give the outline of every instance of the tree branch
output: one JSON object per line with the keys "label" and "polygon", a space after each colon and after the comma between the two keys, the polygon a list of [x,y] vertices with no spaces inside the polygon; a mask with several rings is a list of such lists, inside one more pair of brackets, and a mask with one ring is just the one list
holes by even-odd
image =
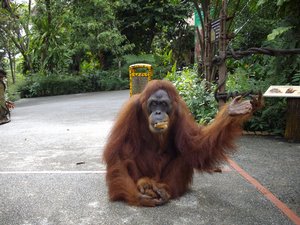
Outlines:
{"label": "tree branch", "polygon": [[241,58],[255,54],[260,54],[274,56],[291,55],[300,54],[300,48],[294,49],[276,49],[264,47],[259,48],[253,47],[254,48],[250,48],[244,51],[239,51],[241,50],[235,51],[232,49],[228,50],[227,53],[226,59],[227,58],[242,59]]}

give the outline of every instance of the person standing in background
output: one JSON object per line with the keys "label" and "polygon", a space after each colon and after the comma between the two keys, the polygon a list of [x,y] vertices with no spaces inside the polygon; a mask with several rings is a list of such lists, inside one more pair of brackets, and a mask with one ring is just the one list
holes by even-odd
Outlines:
{"label": "person standing in background", "polygon": [[10,122],[10,110],[14,108],[14,106],[15,106],[13,102],[7,100],[6,95],[6,72],[0,66],[0,125],[3,124]]}

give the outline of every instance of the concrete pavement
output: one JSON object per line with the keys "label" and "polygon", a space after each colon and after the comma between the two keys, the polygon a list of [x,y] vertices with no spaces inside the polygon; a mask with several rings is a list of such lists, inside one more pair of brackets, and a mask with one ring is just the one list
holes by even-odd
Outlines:
{"label": "concrete pavement", "polygon": [[[297,220],[293,221],[272,202],[256,189],[254,185],[244,179],[238,171],[226,164],[222,173],[196,175],[190,192],[164,206],[155,208],[141,208],[128,206],[122,203],[110,203],[107,198],[107,189],[105,183],[105,167],[100,160],[103,146],[114,119],[123,103],[129,98],[129,91],[115,91],[26,99],[22,99],[16,103],[16,108],[12,113],[12,122],[0,126],[0,224],[7,225],[32,224],[37,225],[76,224],[115,224],[212,224],[297,224]],[[233,157],[234,161],[255,179],[272,193],[293,212],[297,219],[300,214],[300,144],[288,143],[281,139],[266,137],[245,136],[238,142],[239,150]]]}

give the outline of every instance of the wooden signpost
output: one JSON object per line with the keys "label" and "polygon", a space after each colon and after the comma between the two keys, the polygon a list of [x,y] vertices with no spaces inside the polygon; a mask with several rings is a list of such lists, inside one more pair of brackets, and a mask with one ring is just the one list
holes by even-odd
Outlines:
{"label": "wooden signpost", "polygon": [[300,86],[270,86],[266,92],[264,93],[264,97],[283,97],[287,98],[288,107],[287,110],[287,116],[285,132],[285,138],[288,140],[299,142],[300,140]]}

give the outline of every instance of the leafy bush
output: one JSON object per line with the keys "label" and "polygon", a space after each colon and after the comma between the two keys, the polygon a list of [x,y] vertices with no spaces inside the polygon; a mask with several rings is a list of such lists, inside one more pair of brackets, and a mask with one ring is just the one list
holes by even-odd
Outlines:
{"label": "leafy bush", "polygon": [[266,98],[268,99],[265,99],[265,103],[266,107],[259,111],[257,111],[250,121],[245,124],[245,130],[252,131],[265,131],[275,135],[283,135],[286,121],[286,116],[285,118],[287,104],[285,99]]}
{"label": "leafy bush", "polygon": [[8,99],[12,101],[15,101],[20,99],[20,93],[19,91],[22,86],[25,85],[25,79],[23,75],[21,74],[16,74],[16,76],[15,83],[13,83],[11,76],[8,76],[7,83],[7,91],[6,89]]}
{"label": "leafy bush", "polygon": [[182,71],[176,71],[176,66],[175,64],[171,72],[167,74],[166,79],[172,81],[176,87],[179,93],[183,98],[197,121],[201,124],[207,124],[213,120],[217,112],[217,103],[215,100],[214,95],[215,85],[209,83],[205,80],[201,80],[197,74],[196,69],[187,69],[187,68]]}
{"label": "leafy bush", "polygon": [[99,87],[94,90],[97,91],[102,91],[117,90],[128,89],[129,87],[129,79],[127,78],[120,78],[117,71],[113,72],[103,71],[101,72],[99,72],[96,74],[94,79],[95,79],[98,86],[96,87]]}
{"label": "leafy bush", "polygon": [[[183,98],[197,121],[202,124],[206,124],[212,121],[217,113],[218,105],[214,97],[214,90],[216,89],[216,85],[211,84],[199,78],[195,69],[185,69],[182,71],[176,71],[176,65],[174,65],[171,72],[165,78],[172,81]],[[230,69],[229,75],[226,84],[226,90],[229,92],[239,91],[237,92],[244,92],[252,90],[256,92],[260,91],[264,92],[274,80],[274,77],[264,74],[268,72],[268,68],[263,68],[261,65],[245,63],[235,61],[234,64],[238,63],[239,64],[235,70],[229,67]],[[265,107],[261,110],[255,113],[253,118],[245,124],[244,129],[250,131],[266,131],[278,135],[283,135],[285,124],[286,100],[278,98],[265,98]]]}
{"label": "leafy bush", "polygon": [[[255,92],[260,92],[264,93],[270,85],[279,85],[286,84],[286,80],[284,76],[276,76],[275,69],[270,61],[277,60],[274,58],[267,58],[259,56],[252,56],[254,57],[238,61],[229,61],[229,73],[228,78],[226,84],[226,91],[236,91],[241,92],[253,90]],[[265,98],[265,107],[259,111],[255,113],[251,120],[245,124],[244,129],[250,131],[265,131],[273,134],[280,135],[284,135],[285,121],[285,116],[287,104],[285,98]],[[238,67],[235,70],[234,67]],[[296,76],[293,77],[297,78]]]}
{"label": "leafy bush", "polygon": [[69,94],[82,93],[87,92],[109,90],[114,90],[127,89],[129,85],[127,79],[120,78],[112,72],[102,71],[98,71],[92,74],[80,75],[68,75],[52,74],[48,75],[40,74],[34,74],[27,78],[25,85],[20,88],[21,97],[28,97],[47,96]]}

